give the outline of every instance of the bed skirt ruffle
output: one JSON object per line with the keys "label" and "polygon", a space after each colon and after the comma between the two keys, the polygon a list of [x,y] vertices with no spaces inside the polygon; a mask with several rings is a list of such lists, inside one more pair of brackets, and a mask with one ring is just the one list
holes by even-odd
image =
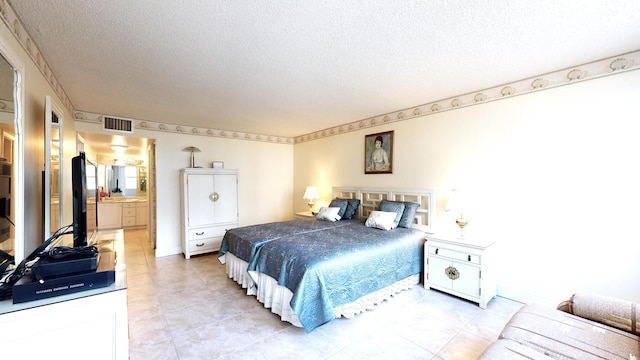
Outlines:
{"label": "bed skirt ruffle", "polygon": [[[228,252],[224,254],[227,275],[243,287],[241,288],[247,289],[247,295],[256,295],[257,299],[273,312],[279,315],[283,321],[286,321],[298,327],[302,327],[296,315],[289,305],[293,294],[290,290],[283,286],[278,285],[276,280],[265,274],[252,271],[250,276],[248,270],[248,263]],[[375,292],[366,295],[353,302],[334,308],[335,318],[345,317],[350,318],[367,310],[371,310],[377,305],[397,294],[402,291],[410,289],[420,282],[420,274],[415,274],[392,284]],[[255,283],[252,277],[257,280]]]}
{"label": "bed skirt ruffle", "polygon": [[256,295],[256,289],[254,281],[252,280],[247,271],[248,267],[248,263],[236,257],[230,252],[226,252],[223,256],[224,260],[223,264],[226,266],[226,270],[228,277],[232,279],[242,286],[243,289],[247,289],[247,295]]}

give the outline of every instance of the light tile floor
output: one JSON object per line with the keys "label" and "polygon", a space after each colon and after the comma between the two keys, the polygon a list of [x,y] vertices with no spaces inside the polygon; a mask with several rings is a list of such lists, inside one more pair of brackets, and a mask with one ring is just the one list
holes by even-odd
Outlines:
{"label": "light tile floor", "polygon": [[217,254],[201,255],[186,261],[182,255],[155,258],[145,230],[126,230],[125,235],[125,252],[127,268],[130,359],[332,359],[476,359],[497,336],[507,321],[522,304],[500,297],[493,299],[486,310],[480,309],[477,305],[441,292],[426,290],[420,285],[399,294],[374,309],[350,319],[337,319],[318,328],[309,334],[281,320],[226,276],[224,266],[218,263]]}

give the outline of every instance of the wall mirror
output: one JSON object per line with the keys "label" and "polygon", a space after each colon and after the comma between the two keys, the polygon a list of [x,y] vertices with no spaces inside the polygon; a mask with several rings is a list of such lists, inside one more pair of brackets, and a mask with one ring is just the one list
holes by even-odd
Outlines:
{"label": "wall mirror", "polygon": [[63,201],[64,197],[62,193],[62,174],[63,164],[61,159],[63,159],[62,148],[62,111],[52,100],[50,96],[45,96],[45,127],[44,131],[45,135],[45,172],[44,207],[44,241],[48,238],[60,228],[62,227],[62,215]]}
{"label": "wall mirror", "polygon": [[105,185],[105,190],[111,197],[124,196],[131,197],[144,195],[146,192],[146,167],[133,165],[105,165],[105,169],[104,171],[106,176]]}
{"label": "wall mirror", "polygon": [[11,56],[5,46],[0,41],[0,250],[14,256],[17,264],[24,256],[24,239],[23,211],[24,205],[23,156],[21,142],[22,136],[22,77],[21,72],[13,66],[11,60],[17,57]]}
{"label": "wall mirror", "polygon": [[138,166],[138,189],[139,193],[143,195],[147,193],[147,167],[143,166]]}

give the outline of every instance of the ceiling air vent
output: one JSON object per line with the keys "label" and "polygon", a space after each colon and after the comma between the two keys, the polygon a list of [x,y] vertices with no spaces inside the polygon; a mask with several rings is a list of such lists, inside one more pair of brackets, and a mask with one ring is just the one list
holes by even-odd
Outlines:
{"label": "ceiling air vent", "polygon": [[122,132],[133,133],[133,121],[128,119],[119,118],[103,116],[103,128],[107,130],[118,131]]}

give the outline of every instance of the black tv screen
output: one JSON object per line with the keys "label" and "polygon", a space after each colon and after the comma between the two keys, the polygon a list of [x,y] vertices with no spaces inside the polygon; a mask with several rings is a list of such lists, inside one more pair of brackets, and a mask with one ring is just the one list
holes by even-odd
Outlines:
{"label": "black tv screen", "polygon": [[85,174],[86,172],[85,153],[80,151],[80,154],[72,158],[72,186],[73,200],[72,204],[73,208],[73,246],[78,247],[87,246],[87,198],[86,179]]}

